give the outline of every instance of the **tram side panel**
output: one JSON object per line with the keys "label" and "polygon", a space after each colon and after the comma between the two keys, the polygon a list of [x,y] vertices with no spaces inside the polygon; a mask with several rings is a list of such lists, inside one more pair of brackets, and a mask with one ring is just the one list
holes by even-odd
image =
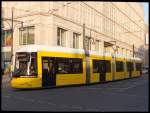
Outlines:
{"label": "tram side panel", "polygon": [[113,80],[112,67],[112,57],[105,57],[106,64],[105,62],[106,66],[105,64],[106,68],[106,81],[112,81]]}
{"label": "tram side panel", "polygon": [[[56,63],[57,66],[55,67],[56,73],[56,86],[75,85],[73,84],[85,84],[86,77],[85,70],[85,66],[86,64],[84,55],[78,54],[63,53],[49,52],[40,52],[39,58],[40,56],[40,60],[42,63],[41,58],[44,57],[55,57]],[[70,63],[68,62],[72,62],[74,59],[78,59],[82,60],[82,68],[83,70],[81,72],[77,73],[69,71],[67,70],[70,69],[73,71],[74,71],[76,70],[72,69],[71,65],[69,65]],[[42,64],[40,64],[39,68],[40,66],[41,71],[38,72],[41,74],[41,79],[43,75],[44,76],[43,74],[42,76],[42,71],[43,71],[41,67],[42,67]],[[80,64],[75,65],[77,66]],[[63,61],[66,60],[66,62]],[[69,72],[64,72],[67,71]],[[53,81],[48,81],[51,82]]]}
{"label": "tram side panel", "polygon": [[98,65],[100,64],[97,63],[98,59],[94,58],[90,58],[90,63],[91,67],[90,72],[90,83],[98,83],[99,81],[99,77],[100,75],[98,71]]}
{"label": "tram side panel", "polygon": [[111,61],[111,57],[96,56],[92,55],[91,54],[90,62],[91,66],[91,70],[90,75],[91,73],[90,77],[91,77],[90,83],[96,83],[101,82],[112,81],[113,77],[112,76]]}
{"label": "tram side panel", "polygon": [[[84,75],[85,71],[86,70],[82,70],[85,69],[83,67],[85,64],[84,63],[86,62],[81,61],[84,59],[80,59],[80,62],[82,66],[81,68],[80,66],[80,72],[79,70],[78,68],[79,73],[78,71],[77,73],[75,72],[74,74],[75,69],[70,65],[66,68],[71,69],[72,67],[72,72],[68,73],[63,73],[65,72],[62,73],[63,70],[59,70],[62,72],[58,72],[56,75],[56,84],[57,86],[68,85],[81,84],[85,84],[85,73]],[[61,67],[61,62],[59,62],[58,65],[58,69],[62,68]],[[76,66],[78,65],[77,63]]]}
{"label": "tram side panel", "polygon": [[90,55],[90,63],[91,67],[90,72],[90,83],[99,83],[100,82],[99,78],[100,80],[99,66],[99,60],[102,59],[102,56]]}
{"label": "tram side panel", "polygon": [[133,61],[128,59],[126,62],[127,72],[127,76],[128,74],[129,78],[132,78],[134,73],[134,66]]}
{"label": "tram side panel", "polygon": [[115,77],[114,75],[114,80],[118,80],[125,79],[125,73],[124,62],[125,62],[123,58],[116,58],[115,61],[115,75],[114,73]]}
{"label": "tram side panel", "polygon": [[142,69],[142,62],[136,61],[135,62],[135,77],[141,76],[142,75],[141,71],[142,71],[141,67]]}
{"label": "tram side panel", "polygon": [[124,63],[125,75],[125,79],[129,78],[129,75],[127,69],[127,62],[126,58]]}
{"label": "tram side panel", "polygon": [[133,72],[132,77],[136,77],[137,75],[135,63],[135,61],[131,61],[133,62]]}

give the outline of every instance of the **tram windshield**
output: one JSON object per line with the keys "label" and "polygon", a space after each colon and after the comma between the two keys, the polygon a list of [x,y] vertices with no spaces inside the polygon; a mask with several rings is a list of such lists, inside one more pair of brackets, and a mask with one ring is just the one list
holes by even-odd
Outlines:
{"label": "tram windshield", "polygon": [[12,75],[17,76],[36,76],[37,74],[37,55],[34,51],[34,53],[25,53],[21,52],[23,53],[17,53],[16,56],[15,63],[15,67],[14,74]]}

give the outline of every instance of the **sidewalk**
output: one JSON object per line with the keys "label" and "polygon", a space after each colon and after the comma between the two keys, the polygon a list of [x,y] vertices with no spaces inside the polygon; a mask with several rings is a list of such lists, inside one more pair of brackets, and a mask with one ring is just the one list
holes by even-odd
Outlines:
{"label": "sidewalk", "polygon": [[2,85],[7,84],[9,83],[11,79],[10,75],[2,75]]}

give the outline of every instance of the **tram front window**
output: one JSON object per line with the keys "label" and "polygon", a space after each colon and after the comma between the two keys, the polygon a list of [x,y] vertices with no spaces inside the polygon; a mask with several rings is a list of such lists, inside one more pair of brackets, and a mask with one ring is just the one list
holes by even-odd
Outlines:
{"label": "tram front window", "polygon": [[36,60],[37,56],[36,58],[36,53],[17,53],[16,55],[15,70],[13,75],[17,77],[18,76],[36,76],[37,74],[37,64]]}

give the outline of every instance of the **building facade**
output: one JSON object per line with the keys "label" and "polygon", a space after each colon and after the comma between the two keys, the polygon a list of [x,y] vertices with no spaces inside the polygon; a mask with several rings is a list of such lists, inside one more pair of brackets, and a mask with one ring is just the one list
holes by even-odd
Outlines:
{"label": "building facade", "polygon": [[[66,2],[68,1],[61,2],[59,1],[55,2],[49,1],[51,2],[2,2],[2,27],[2,61],[4,62],[2,67],[10,63],[11,56],[11,52],[12,48],[13,48],[13,55],[17,49],[25,45],[36,44],[50,46],[62,46],[72,48],[77,48],[81,49],[84,48],[88,50],[92,50],[105,52],[118,53],[130,57],[135,56],[144,59],[145,29],[144,22],[144,11],[143,7],[141,3],[133,2],[82,2]],[[13,16],[13,41],[12,38],[12,18]],[[23,29],[21,28],[23,24]],[[11,45],[13,43],[13,47]]]}
{"label": "building facade", "polygon": [[144,66],[149,67],[149,29],[147,25],[145,23],[145,51],[144,58],[145,56],[144,61]]}

